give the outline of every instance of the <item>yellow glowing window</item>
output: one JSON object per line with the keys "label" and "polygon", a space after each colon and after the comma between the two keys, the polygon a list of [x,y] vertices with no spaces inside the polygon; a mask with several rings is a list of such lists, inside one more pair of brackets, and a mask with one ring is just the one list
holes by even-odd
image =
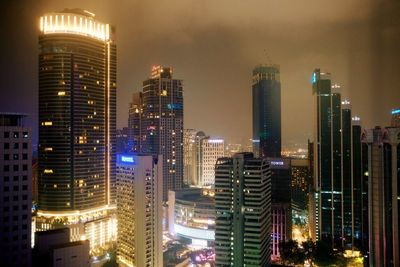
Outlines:
{"label": "yellow glowing window", "polygon": [[167,96],[167,90],[163,90],[162,92],[162,96]]}
{"label": "yellow glowing window", "polygon": [[94,131],[95,130],[99,130],[99,126],[93,126]]}
{"label": "yellow glowing window", "polygon": [[89,99],[88,104],[94,104],[94,101],[90,100]]}
{"label": "yellow glowing window", "polygon": [[53,187],[56,188],[57,188],[57,184],[54,184]]}
{"label": "yellow glowing window", "polygon": [[52,174],[53,172],[53,170],[51,169],[46,169],[45,168],[44,173],[48,174]]}
{"label": "yellow glowing window", "polygon": [[52,126],[52,122],[50,121],[45,121],[47,122],[42,122],[42,125],[47,126]]}
{"label": "yellow glowing window", "polygon": [[51,147],[47,147],[43,150],[48,151],[53,151],[53,149]]}
{"label": "yellow glowing window", "polygon": [[58,91],[58,96],[65,96],[65,91],[60,91],[59,93]]}

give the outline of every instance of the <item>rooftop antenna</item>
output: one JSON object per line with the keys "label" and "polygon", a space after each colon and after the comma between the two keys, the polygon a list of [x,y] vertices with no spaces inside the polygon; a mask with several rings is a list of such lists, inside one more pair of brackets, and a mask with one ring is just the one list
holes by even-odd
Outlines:
{"label": "rooftop antenna", "polygon": [[266,49],[263,50],[266,62],[266,64],[271,66],[272,64],[272,62],[268,54]]}

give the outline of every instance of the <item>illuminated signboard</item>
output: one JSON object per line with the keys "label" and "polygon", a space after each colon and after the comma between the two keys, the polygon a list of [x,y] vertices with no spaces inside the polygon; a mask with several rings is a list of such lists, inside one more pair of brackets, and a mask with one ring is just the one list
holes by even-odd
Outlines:
{"label": "illuminated signboard", "polygon": [[118,162],[122,164],[133,164],[135,163],[135,159],[133,155],[118,155]]}
{"label": "illuminated signboard", "polygon": [[282,161],[271,161],[270,164],[276,166],[283,166],[284,164],[284,162]]}
{"label": "illuminated signboard", "polygon": [[313,84],[316,83],[317,79],[316,73],[314,71],[312,78],[312,82]]}
{"label": "illuminated signboard", "polygon": [[215,231],[210,230],[193,228],[180,225],[175,223],[174,225],[175,233],[190,238],[205,240],[215,240]]}

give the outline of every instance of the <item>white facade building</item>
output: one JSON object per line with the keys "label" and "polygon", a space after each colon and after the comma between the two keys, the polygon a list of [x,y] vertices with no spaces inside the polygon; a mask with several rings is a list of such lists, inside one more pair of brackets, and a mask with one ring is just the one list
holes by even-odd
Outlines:
{"label": "white facade building", "polygon": [[124,267],[143,266],[156,267],[163,266],[162,236],[162,199],[163,195],[162,156],[155,157],[151,156],[139,156],[132,154],[119,154],[117,157],[117,208],[118,226],[117,259],[119,265]]}

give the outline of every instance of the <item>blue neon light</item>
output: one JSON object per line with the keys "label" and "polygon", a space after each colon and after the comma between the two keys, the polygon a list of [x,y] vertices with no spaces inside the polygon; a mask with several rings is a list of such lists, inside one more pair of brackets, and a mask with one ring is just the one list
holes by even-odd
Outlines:
{"label": "blue neon light", "polygon": [[136,163],[135,157],[134,155],[124,154],[119,154],[117,157],[119,165],[120,164],[127,164],[131,165]]}
{"label": "blue neon light", "polygon": [[170,103],[172,104],[167,104],[167,108],[170,109],[174,109],[178,110],[179,109],[183,109],[183,105],[182,104],[174,103]]}
{"label": "blue neon light", "polygon": [[123,156],[121,156],[121,161],[123,162],[130,163],[134,163],[134,161],[133,157]]}
{"label": "blue neon light", "polygon": [[396,110],[392,110],[391,114],[393,115],[397,114],[400,114],[400,109],[394,109]]}
{"label": "blue neon light", "polygon": [[313,84],[316,83],[317,79],[316,74],[314,71],[312,78],[312,82]]}

